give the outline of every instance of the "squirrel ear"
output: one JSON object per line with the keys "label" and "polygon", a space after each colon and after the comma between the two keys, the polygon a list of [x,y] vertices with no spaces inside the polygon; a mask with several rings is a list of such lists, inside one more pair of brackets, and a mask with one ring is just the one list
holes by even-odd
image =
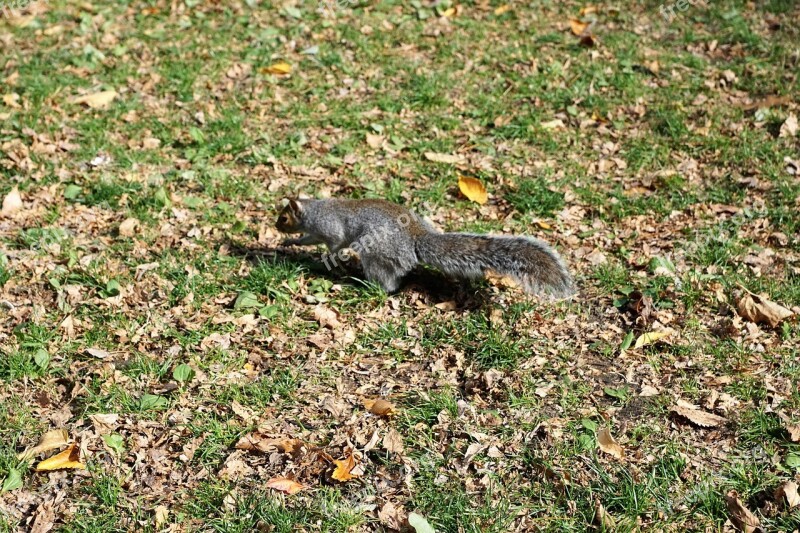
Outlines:
{"label": "squirrel ear", "polygon": [[289,199],[289,201],[288,205],[290,208],[294,213],[298,213],[302,212],[302,204],[298,201],[294,199]]}

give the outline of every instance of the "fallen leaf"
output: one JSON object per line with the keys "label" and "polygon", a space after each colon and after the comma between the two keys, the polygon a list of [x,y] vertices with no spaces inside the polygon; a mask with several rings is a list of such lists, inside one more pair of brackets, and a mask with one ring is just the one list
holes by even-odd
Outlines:
{"label": "fallen leaf", "polygon": [[97,348],[87,348],[86,353],[90,355],[99,359],[106,359],[111,355],[108,351]]}
{"label": "fallen leaf", "polygon": [[44,452],[60,448],[67,444],[69,436],[67,430],[62,428],[60,429],[51,430],[42,435],[38,444],[35,446],[24,451],[17,455],[17,458],[21,461],[26,461]]}
{"label": "fallen leaf", "polygon": [[732,490],[727,493],[725,497],[727,507],[729,514],[729,518],[735,527],[745,533],[755,533],[760,527],[760,520],[744,506],[738,496],[737,492]]}
{"label": "fallen leaf", "polygon": [[93,423],[95,429],[98,434],[104,434],[109,433],[117,427],[119,420],[119,415],[112,413],[104,414],[106,413],[97,413],[89,416]]}
{"label": "fallen leaf", "polygon": [[333,461],[336,467],[331,475],[332,478],[338,481],[345,482],[355,477],[352,472],[356,465],[355,459],[352,453],[344,459]]}
{"label": "fallen leaf", "polygon": [[313,311],[314,318],[318,321],[321,327],[326,327],[330,329],[341,329],[342,324],[339,320],[339,315],[335,310],[323,305],[317,305]]}
{"label": "fallen leaf", "polygon": [[399,432],[392,428],[390,428],[387,433],[383,440],[383,448],[392,453],[402,454],[404,452],[404,448],[403,439]]}
{"label": "fallen leaf", "polygon": [[383,144],[385,137],[381,135],[366,133],[366,141],[369,146],[374,149],[380,148]]}
{"label": "fallen leaf", "polygon": [[424,154],[425,158],[431,161],[436,162],[450,164],[458,164],[464,162],[464,158],[459,155],[444,154],[431,152],[425,152]]}
{"label": "fallen leaf", "polygon": [[789,435],[790,440],[793,442],[800,442],[800,425],[794,424],[789,416],[782,412],[778,412],[778,415],[784,423],[784,426]]}
{"label": "fallen leaf", "polygon": [[277,451],[281,453],[293,454],[299,450],[304,444],[303,440],[287,438],[271,438],[259,432],[254,432],[240,438],[234,447],[237,449],[267,453],[271,453]]}
{"label": "fallen leaf", "polygon": [[5,197],[2,204],[2,208],[0,211],[0,215],[4,216],[8,216],[18,211],[24,206],[18,189],[15,185]]}
{"label": "fallen leaf", "polygon": [[544,129],[561,129],[565,127],[564,122],[560,119],[554,119],[554,120],[543,122],[539,125]]}
{"label": "fallen leaf", "polygon": [[21,107],[18,102],[20,99],[20,95],[16,93],[9,93],[4,95],[3,95],[2,99],[5,105],[9,107],[16,108]]}
{"label": "fallen leaf", "polygon": [[634,349],[638,349],[645,346],[652,344],[658,341],[671,335],[671,331],[656,331],[643,334],[638,337],[634,345]]}
{"label": "fallen leaf", "polygon": [[80,449],[76,443],[72,443],[67,449],[56,455],[40,462],[35,469],[37,471],[48,471],[64,469],[86,469],[86,466],[80,462]]}
{"label": "fallen leaf", "polygon": [[782,125],[779,132],[779,137],[796,137],[798,130],[798,120],[796,115],[790,114]]}
{"label": "fallen leaf", "polygon": [[435,533],[435,530],[428,522],[424,517],[416,513],[411,512],[408,516],[408,522],[411,527],[415,530],[415,533]]}
{"label": "fallen leaf", "polygon": [[782,507],[786,507],[790,509],[800,505],[800,495],[798,495],[798,485],[792,481],[787,481],[778,486],[774,494],[775,499]]}
{"label": "fallen leaf", "polygon": [[267,73],[277,75],[286,75],[290,74],[292,70],[292,66],[285,62],[279,62],[263,68],[259,69],[263,73]]}
{"label": "fallen leaf", "polygon": [[771,327],[776,327],[781,321],[792,316],[792,311],[778,304],[767,299],[766,297],[747,292],[737,301],[737,311],[740,316],[745,319],[755,323],[766,323]]}
{"label": "fallen leaf", "polygon": [[484,186],[481,181],[475,178],[459,174],[458,183],[459,189],[463,195],[472,201],[482,205],[486,203],[488,199],[488,194]]}
{"label": "fallen leaf", "polygon": [[611,515],[600,502],[599,500],[595,500],[595,511],[594,522],[600,529],[602,531],[610,532],[616,530],[616,523],[614,519]]}
{"label": "fallen leaf", "polygon": [[383,399],[363,399],[363,405],[373,414],[380,416],[390,416],[397,413],[396,407],[390,402]]}
{"label": "fallen leaf", "polygon": [[727,420],[720,416],[697,409],[695,409],[680,405],[675,405],[670,409],[675,413],[687,419],[692,423],[703,428],[716,427],[727,422]]}
{"label": "fallen leaf", "polygon": [[511,10],[511,6],[509,4],[505,4],[498,7],[494,9],[494,15],[498,16],[503,14]]}
{"label": "fallen leaf", "polygon": [[580,16],[584,16],[589,14],[593,14],[597,12],[598,11],[597,6],[593,5],[587,5],[580,9],[579,14]]}
{"label": "fallen leaf", "polygon": [[267,481],[266,486],[268,488],[291,495],[295,494],[305,488],[305,486],[292,479],[281,477],[276,477]]}
{"label": "fallen leaf", "polygon": [[578,36],[583,35],[585,30],[589,27],[590,23],[582,21],[578,19],[572,18],[569,22],[571,31],[574,35]]}
{"label": "fallen leaf", "polygon": [[119,227],[119,235],[126,237],[132,237],[137,234],[136,229],[140,222],[136,218],[129,217],[122,222]]}
{"label": "fallen leaf", "polygon": [[53,529],[55,520],[54,501],[52,500],[45,500],[36,508],[35,517],[30,529],[30,533],[48,533]]}
{"label": "fallen leaf", "polygon": [[378,512],[378,519],[383,525],[387,526],[393,530],[399,531],[403,529],[403,525],[406,520],[406,516],[402,507],[397,506],[388,500]]}
{"label": "fallen leaf", "polygon": [[616,458],[621,459],[624,455],[624,450],[614,439],[610,432],[609,428],[603,427],[597,431],[597,443],[600,450]]}
{"label": "fallen leaf", "polygon": [[107,107],[119,94],[114,90],[108,90],[100,92],[82,96],[75,97],[71,99],[71,103],[76,104],[83,104],[93,109],[98,109]]}
{"label": "fallen leaf", "polygon": [[163,505],[160,505],[155,508],[154,517],[155,525],[158,530],[165,524],[167,520],[169,515],[169,511],[167,507]]}

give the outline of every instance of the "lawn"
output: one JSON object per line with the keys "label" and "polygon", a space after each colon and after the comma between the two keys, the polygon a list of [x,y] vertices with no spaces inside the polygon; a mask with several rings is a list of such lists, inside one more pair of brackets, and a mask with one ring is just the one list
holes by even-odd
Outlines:
{"label": "lawn", "polygon": [[[800,7],[791,0],[584,3],[576,2],[332,1],[83,1],[0,2],[0,22],[0,296],[0,531],[276,531],[388,531],[445,532],[570,531],[754,531],[792,531],[800,528],[800,199],[800,132]],[[565,258],[581,290],[566,301],[530,297],[497,277],[465,284],[422,267],[390,296],[361,278],[356,265],[326,270],[320,248],[285,247],[274,223],[283,198],[299,196],[386,199],[409,206],[445,231],[530,235],[551,243]],[[478,178],[490,194],[484,205],[459,193],[459,176]]]}

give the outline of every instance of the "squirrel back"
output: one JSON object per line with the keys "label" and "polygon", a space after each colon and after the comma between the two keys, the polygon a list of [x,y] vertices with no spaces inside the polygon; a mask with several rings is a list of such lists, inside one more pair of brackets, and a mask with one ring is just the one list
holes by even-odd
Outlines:
{"label": "squirrel back", "polygon": [[[383,200],[326,199],[322,200],[290,200],[279,216],[276,228],[287,233],[303,233],[302,238],[289,240],[284,244],[326,244],[333,255],[348,247],[358,253],[367,279],[377,282],[390,293],[398,288],[403,277],[420,262],[437,268],[448,275],[459,278],[480,278],[488,271],[513,278],[529,293],[566,297],[574,292],[572,279],[563,261],[555,251],[542,241],[525,236],[494,236],[459,233],[441,233],[411,211],[399,205]],[[329,258],[322,258],[327,266]]]}

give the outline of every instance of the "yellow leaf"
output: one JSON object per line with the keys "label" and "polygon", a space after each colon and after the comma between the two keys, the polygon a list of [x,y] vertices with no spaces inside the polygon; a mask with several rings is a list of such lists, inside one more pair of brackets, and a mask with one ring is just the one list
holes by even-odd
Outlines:
{"label": "yellow leaf", "polygon": [[351,472],[356,466],[355,459],[351,453],[347,458],[340,460],[335,460],[333,461],[336,467],[331,476],[334,479],[338,481],[345,482],[353,478],[354,476]]}
{"label": "yellow leaf", "polygon": [[291,479],[283,477],[275,477],[266,482],[266,487],[269,488],[292,495],[304,489],[305,486]]}
{"label": "yellow leaf", "polygon": [[668,337],[672,332],[670,331],[662,331],[658,332],[649,332],[642,335],[638,337],[633,348],[636,349],[652,344],[653,344],[659,340]]}
{"label": "yellow leaf", "polygon": [[20,453],[17,457],[20,461],[25,461],[34,457],[44,452],[59,448],[67,444],[68,438],[68,433],[66,429],[55,429],[47,432],[41,437],[39,443],[35,446]]}
{"label": "yellow leaf", "polygon": [[541,229],[550,230],[552,229],[552,226],[546,222],[539,220],[540,221],[536,221],[536,223]]}
{"label": "yellow leaf", "polygon": [[449,18],[455,15],[456,11],[456,9],[452,7],[451,7],[442,12],[442,16],[445,17]]}
{"label": "yellow leaf", "polygon": [[511,6],[507,4],[505,4],[498,7],[494,10],[494,14],[498,16],[511,10]]}
{"label": "yellow leaf", "polygon": [[36,467],[36,471],[48,471],[64,469],[86,469],[86,466],[80,462],[80,450],[76,443],[72,443],[67,449],[56,455],[40,462]]}
{"label": "yellow leaf", "polygon": [[279,62],[263,68],[259,70],[263,73],[267,73],[277,75],[286,75],[290,74],[292,70],[292,66],[285,62]]}
{"label": "yellow leaf", "polygon": [[588,5],[582,8],[581,9],[579,13],[581,17],[589,14],[593,14],[597,12],[597,7],[593,5]]}
{"label": "yellow leaf", "polygon": [[379,416],[389,416],[396,413],[396,407],[391,402],[381,399],[370,400],[372,399],[367,399],[363,401],[364,406],[372,413]]}
{"label": "yellow leaf", "polygon": [[15,93],[9,93],[4,95],[3,95],[2,99],[5,105],[9,107],[17,108],[21,107],[18,102],[20,98],[19,94]]}
{"label": "yellow leaf", "polygon": [[98,109],[107,107],[117,96],[119,94],[114,90],[109,90],[82,96],[76,97],[71,100],[71,103],[76,104],[84,104],[93,109]]}
{"label": "yellow leaf", "polygon": [[462,194],[470,200],[482,205],[486,203],[488,199],[488,194],[484,186],[478,179],[471,177],[459,175],[458,187]]}
{"label": "yellow leaf", "polygon": [[583,34],[586,29],[589,25],[589,23],[583,22],[574,18],[569,21],[571,30],[574,35],[579,36]]}

